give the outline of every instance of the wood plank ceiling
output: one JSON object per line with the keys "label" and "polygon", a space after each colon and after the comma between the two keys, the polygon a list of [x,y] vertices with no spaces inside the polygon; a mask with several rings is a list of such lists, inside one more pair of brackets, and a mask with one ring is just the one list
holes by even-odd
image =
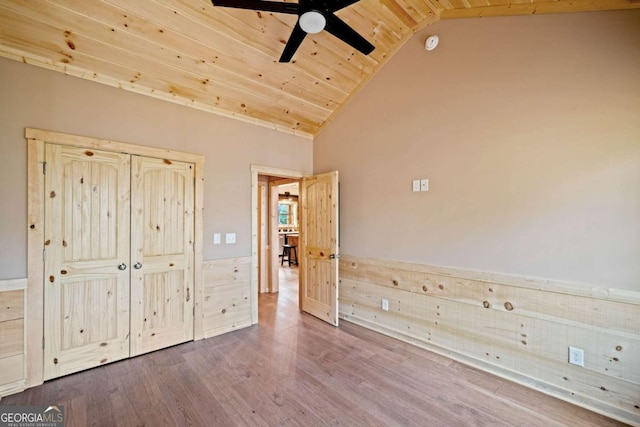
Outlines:
{"label": "wood plank ceiling", "polygon": [[339,111],[413,33],[443,18],[470,17],[640,8],[640,0],[363,0],[338,12],[338,16],[375,45],[376,49],[367,57],[325,32],[307,36],[290,64],[277,62],[296,21],[297,16],[215,7],[207,0],[0,0],[0,55],[61,72],[306,137],[313,138]]}

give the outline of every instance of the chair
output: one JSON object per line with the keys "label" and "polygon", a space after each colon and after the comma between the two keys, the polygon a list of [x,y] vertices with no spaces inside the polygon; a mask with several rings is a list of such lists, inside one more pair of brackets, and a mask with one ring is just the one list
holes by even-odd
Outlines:
{"label": "chair", "polygon": [[[281,266],[284,265],[285,259],[288,263],[288,266],[294,265],[298,265],[297,250],[297,236],[290,236],[286,244],[283,245],[283,251],[281,255],[280,254],[281,260]],[[293,252],[293,257],[291,256]]]}

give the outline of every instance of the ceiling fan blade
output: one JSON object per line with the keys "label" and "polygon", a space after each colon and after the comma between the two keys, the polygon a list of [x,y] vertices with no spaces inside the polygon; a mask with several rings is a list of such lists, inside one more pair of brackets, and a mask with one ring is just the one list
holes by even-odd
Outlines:
{"label": "ceiling fan blade", "polygon": [[283,52],[279,60],[281,63],[285,62],[289,62],[300,45],[304,39],[307,33],[300,27],[297,21],[296,24],[291,34]]}
{"label": "ceiling fan blade", "polygon": [[376,48],[347,24],[335,15],[332,13],[325,15],[326,21],[326,25],[325,30],[366,55],[372,52]]}
{"label": "ceiling fan blade", "polygon": [[246,9],[289,14],[298,14],[299,5],[295,3],[278,2],[261,0],[212,0],[212,5],[220,7],[228,7]]}

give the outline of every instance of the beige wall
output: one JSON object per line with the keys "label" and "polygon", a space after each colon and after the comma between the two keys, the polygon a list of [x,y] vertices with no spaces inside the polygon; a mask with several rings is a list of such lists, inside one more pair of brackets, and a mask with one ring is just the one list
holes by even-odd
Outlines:
{"label": "beige wall", "polygon": [[[319,136],[314,145],[314,173],[338,169],[341,177],[341,252],[352,255],[589,283],[598,286],[640,291],[640,11],[442,21],[413,37]],[[411,193],[411,179],[429,178],[430,192]],[[422,46],[428,34],[440,35],[440,47],[427,53]]]}
{"label": "beige wall", "polygon": [[[250,255],[250,163],[310,172],[312,168],[312,143],[308,140],[169,103],[5,59],[0,59],[0,149],[3,165],[0,169],[0,279],[26,277],[26,218],[27,192],[25,126],[195,153],[205,155],[205,186],[204,259],[230,258]],[[213,232],[237,232],[236,245],[213,245]]]}

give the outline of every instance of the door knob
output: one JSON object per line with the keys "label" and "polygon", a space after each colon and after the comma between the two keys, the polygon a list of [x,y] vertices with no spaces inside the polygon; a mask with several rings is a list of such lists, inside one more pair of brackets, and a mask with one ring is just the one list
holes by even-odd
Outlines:
{"label": "door knob", "polygon": [[140,269],[142,268],[142,264],[140,262],[136,262],[138,263],[134,264],[134,268],[136,269]]}
{"label": "door knob", "polygon": [[126,270],[127,267],[125,263],[120,263],[122,264],[118,265],[118,269],[121,270]]}

